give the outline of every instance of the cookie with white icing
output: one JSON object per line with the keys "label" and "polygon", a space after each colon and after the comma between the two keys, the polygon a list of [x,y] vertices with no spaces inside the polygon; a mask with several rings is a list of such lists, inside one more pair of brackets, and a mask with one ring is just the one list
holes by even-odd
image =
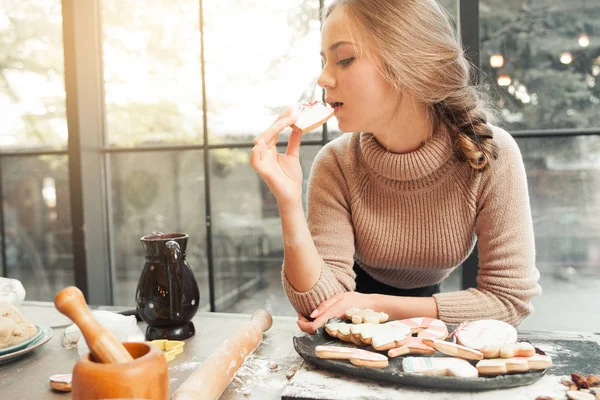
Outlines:
{"label": "cookie with white icing", "polygon": [[72,374],[58,374],[50,376],[50,387],[54,390],[62,392],[70,392],[72,388]]}
{"label": "cookie with white icing", "polygon": [[353,336],[358,336],[363,343],[372,345],[377,350],[381,351],[390,349],[401,346],[409,340],[410,336],[410,329],[403,325],[397,325],[390,323],[386,323],[382,324],[367,324],[353,325],[350,329]]}
{"label": "cookie with white icing", "polygon": [[499,358],[527,357],[529,357],[536,355],[534,346],[529,343],[525,342],[519,342],[515,343],[506,344],[501,346],[493,345],[488,345],[481,348],[480,350],[486,359]]}
{"label": "cookie with white icing", "polygon": [[535,355],[531,357],[522,357],[487,359],[479,361],[476,365],[478,372],[483,375],[498,375],[516,372],[524,372],[532,370],[542,370],[552,366],[552,361],[550,357],[546,355]]}
{"label": "cookie with white icing", "polygon": [[454,334],[457,340],[461,345],[478,350],[486,346],[501,346],[517,342],[517,331],[513,326],[505,322],[497,320],[478,320],[480,321],[467,322],[462,324],[455,330]]}
{"label": "cookie with white icing", "polygon": [[388,321],[389,315],[385,313],[381,312],[377,312],[371,309],[362,309],[355,307],[346,310],[345,315],[346,315],[346,319],[351,320],[353,324],[361,324],[365,323],[378,324]]}
{"label": "cookie with white icing", "polygon": [[406,373],[440,376],[455,376],[463,378],[474,378],[478,377],[478,370],[467,361],[459,358],[441,357],[405,357],[402,362],[403,370]]}
{"label": "cookie with white icing", "polygon": [[365,366],[375,368],[385,368],[389,364],[388,359],[385,355],[360,349],[335,346],[320,345],[315,347],[315,351],[317,357],[325,359],[348,360],[353,364],[359,366]]}
{"label": "cookie with white icing", "polygon": [[566,392],[568,399],[573,400],[596,400],[597,398],[595,394],[589,392],[583,391],[587,389],[582,389],[584,390],[570,390]]}
{"label": "cookie with white icing", "polygon": [[552,358],[547,355],[537,354],[531,357],[524,357],[527,359],[529,368],[531,370],[542,370],[548,368],[552,366]]}
{"label": "cookie with white icing", "polygon": [[300,103],[293,106],[292,115],[296,116],[297,118],[296,122],[290,126],[295,132],[304,133],[312,131],[325,123],[330,118],[334,115],[334,109],[329,104],[314,100],[313,101]]}
{"label": "cookie with white icing", "polygon": [[330,336],[338,338],[345,341],[350,341],[351,332],[349,328],[353,325],[343,322],[333,322],[325,324],[324,329]]}

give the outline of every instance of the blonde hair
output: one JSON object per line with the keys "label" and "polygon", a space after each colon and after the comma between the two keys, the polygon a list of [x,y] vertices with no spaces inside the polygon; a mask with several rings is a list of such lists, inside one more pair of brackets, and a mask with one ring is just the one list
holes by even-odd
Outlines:
{"label": "blonde hair", "polygon": [[352,27],[360,36],[370,53],[378,54],[383,64],[381,71],[383,77],[393,85],[400,99],[402,91],[408,90],[418,101],[427,106],[436,124],[444,124],[453,133],[454,143],[459,155],[474,169],[483,171],[497,155],[497,149],[493,139],[493,132],[487,123],[494,120],[492,110],[477,89],[469,84],[471,66],[465,56],[460,40],[454,30],[447,13],[435,0],[335,0],[327,12],[326,19],[336,7],[343,7],[350,19],[358,23]]}

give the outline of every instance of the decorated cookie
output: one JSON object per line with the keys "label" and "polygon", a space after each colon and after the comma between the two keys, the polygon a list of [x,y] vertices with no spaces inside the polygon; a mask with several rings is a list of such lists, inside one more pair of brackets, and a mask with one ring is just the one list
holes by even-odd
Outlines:
{"label": "decorated cookie", "polygon": [[435,353],[435,349],[422,343],[421,338],[415,337],[410,337],[405,344],[399,347],[393,348],[388,351],[388,357],[392,358],[409,354],[417,354],[430,355]]}
{"label": "decorated cookie", "polygon": [[[550,356],[546,355],[537,354],[531,357],[523,357],[528,361],[528,365],[530,370],[542,370],[548,368],[552,366],[552,360]],[[519,357],[514,357],[517,358]]]}
{"label": "decorated cookie", "polygon": [[453,334],[458,342],[460,344],[467,347],[478,350],[486,346],[500,346],[517,342],[517,330],[511,325],[502,321],[494,320],[480,320],[461,324]]}
{"label": "decorated cookie", "polygon": [[353,325],[348,323],[343,322],[339,323],[329,323],[325,325],[325,330],[330,336],[335,337],[343,341],[353,343],[359,346],[366,345],[361,341],[352,336],[350,329]]}
{"label": "decorated cookie", "polygon": [[385,355],[360,349],[344,347],[320,345],[315,348],[315,351],[317,357],[325,359],[349,360],[353,364],[359,366],[365,366],[375,368],[384,368],[388,366],[388,359]]}
{"label": "decorated cookie", "polygon": [[476,368],[481,375],[496,375],[505,374],[513,372],[525,372],[531,370],[542,370],[552,366],[552,361],[550,357],[546,355],[535,355],[531,357],[498,358],[482,360],[477,363]]}
{"label": "decorated cookie", "polygon": [[524,342],[506,344],[502,346],[490,346],[490,345],[482,347],[480,350],[484,357],[489,359],[494,358],[502,358],[525,357],[530,357],[535,355],[535,349],[530,343]]}
{"label": "decorated cookie", "polygon": [[410,338],[410,329],[403,325],[395,325],[391,323],[379,324],[372,324],[368,323],[366,324],[355,325],[350,328],[352,335],[363,343],[372,345],[377,350],[389,350],[389,349],[401,346]]}
{"label": "decorated cookie", "polygon": [[573,400],[596,400],[597,398],[595,394],[581,390],[570,390],[566,392],[568,399]]}
{"label": "decorated cookie", "polygon": [[447,376],[455,376],[465,378],[473,378],[478,377],[478,370],[465,360],[456,358],[440,357],[405,357],[402,363],[404,373],[410,373],[426,375]]}
{"label": "decorated cookie", "polygon": [[478,371],[481,375],[495,375],[506,374],[510,372],[524,372],[529,370],[528,364],[526,360],[503,359],[497,358],[495,359],[488,359],[482,360],[477,363],[476,367]]}
{"label": "decorated cookie", "polygon": [[327,120],[333,116],[334,110],[329,104],[314,100],[313,101],[300,103],[293,106],[292,116],[293,115],[297,117],[296,121],[291,127],[295,132],[304,133],[309,132],[324,124]]}
{"label": "decorated cookie", "polygon": [[369,309],[361,309],[354,307],[346,310],[346,318],[352,321],[353,324],[358,324],[367,323],[378,324],[386,322],[389,318],[388,314],[381,312],[377,312],[373,310]]}
{"label": "decorated cookie", "polygon": [[342,322],[340,323],[329,323],[325,325],[325,330],[330,336],[335,337],[343,341],[353,343],[359,346],[363,346],[367,344],[362,341],[358,338],[352,335],[350,328],[355,325],[343,322]]}
{"label": "decorated cookie", "polygon": [[483,360],[483,354],[479,351],[468,347],[445,341],[434,339],[422,338],[422,342],[426,345],[432,347],[437,350],[447,355],[464,359],[473,360]]}
{"label": "decorated cookie", "polygon": [[366,323],[361,324],[351,324],[350,327],[351,336],[362,343],[367,344],[371,344],[372,337],[373,327],[380,324]]}
{"label": "decorated cookie", "polygon": [[353,325],[343,322],[334,322],[325,324],[325,330],[330,336],[338,338],[345,341],[349,341],[351,335],[350,328]]}
{"label": "decorated cookie", "polygon": [[429,338],[442,340],[447,338],[448,334],[448,330],[446,325],[442,320],[424,317],[417,317],[419,318],[414,318],[397,321],[397,323],[401,323],[410,327],[412,333],[418,333],[417,336],[423,338]]}
{"label": "decorated cookie", "polygon": [[64,392],[70,392],[72,388],[72,374],[60,374],[56,375],[52,375],[50,378],[50,385],[52,389],[57,391]]}

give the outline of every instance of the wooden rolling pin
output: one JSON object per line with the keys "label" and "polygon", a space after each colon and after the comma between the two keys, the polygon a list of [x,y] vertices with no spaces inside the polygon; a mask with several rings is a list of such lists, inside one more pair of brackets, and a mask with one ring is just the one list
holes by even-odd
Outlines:
{"label": "wooden rolling pin", "polygon": [[108,329],[104,328],[92,315],[86,303],[82,292],[76,287],[71,286],[64,289],[57,294],[54,301],[57,310],[71,319],[78,327],[82,333],[95,360],[102,363],[125,363],[133,360],[133,358],[125,348]]}
{"label": "wooden rolling pin", "polygon": [[263,332],[268,330],[272,324],[272,317],[267,311],[259,310],[253,313],[251,320],[242,324],[226,341],[222,343],[186,381],[173,393],[172,400],[213,400],[219,398],[245,360],[261,343]]}

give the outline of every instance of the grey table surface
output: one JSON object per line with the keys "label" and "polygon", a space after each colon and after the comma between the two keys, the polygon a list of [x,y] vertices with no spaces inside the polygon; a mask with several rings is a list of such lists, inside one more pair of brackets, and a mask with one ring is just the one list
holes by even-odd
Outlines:
{"label": "grey table surface", "polygon": [[[281,399],[282,395],[291,398],[306,390],[306,398],[337,398],[332,391],[320,395],[303,384],[325,380],[330,387],[356,387],[356,389],[342,391],[339,398],[357,399],[397,397],[399,389],[411,398],[429,398],[422,389],[406,387],[398,388],[377,386],[377,397],[373,397],[374,392],[368,390],[370,384],[350,377],[340,377],[313,368],[305,363],[294,350],[292,338],[303,334],[297,326],[295,317],[275,317],[270,330],[266,332],[260,346],[245,362],[222,395],[220,399]],[[61,346],[64,328],[72,322],[56,311],[52,303],[38,302],[27,302],[19,307],[25,317],[38,325],[53,327],[53,338],[46,344],[24,356],[0,366],[0,400],[41,399],[70,399],[71,394],[53,392],[49,387],[49,376],[61,373],[70,373],[79,356],[76,348],[66,349]],[[170,392],[175,391],[195,369],[242,323],[250,320],[250,314],[198,313],[193,319],[197,334],[186,340],[185,351],[169,363]],[[588,333],[519,331],[519,338],[533,340],[545,340],[546,348],[541,348],[552,356],[564,350],[556,347],[560,344],[590,341],[600,345],[600,334]],[[538,384],[537,393],[544,391],[549,395],[565,394],[559,382],[564,373],[553,374],[551,370]],[[519,393],[530,397],[532,388],[511,389],[511,398],[517,399]],[[474,393],[446,393],[453,398],[472,399]],[[443,393],[435,393],[434,398],[444,398]],[[145,331],[145,324],[141,322],[137,325]],[[119,311],[119,307],[107,308],[112,311]]]}

